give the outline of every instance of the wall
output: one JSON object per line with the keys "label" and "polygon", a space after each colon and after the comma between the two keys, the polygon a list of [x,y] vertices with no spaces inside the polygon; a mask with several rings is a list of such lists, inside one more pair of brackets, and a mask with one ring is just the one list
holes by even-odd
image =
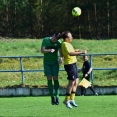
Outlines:
{"label": "wall", "polygon": [[[8,88],[0,89],[0,97],[4,97],[15,96],[45,96],[49,95],[48,88],[30,88],[21,87],[17,88]],[[105,95],[110,94],[108,95],[113,94],[117,94],[117,86],[108,86],[104,87],[94,87],[94,90],[100,95]],[[62,88],[61,86],[60,91],[60,95],[65,95],[66,91],[66,88]],[[92,92],[88,89],[87,88],[86,95],[92,95]],[[76,94],[78,97],[80,94],[80,87],[78,87]]]}

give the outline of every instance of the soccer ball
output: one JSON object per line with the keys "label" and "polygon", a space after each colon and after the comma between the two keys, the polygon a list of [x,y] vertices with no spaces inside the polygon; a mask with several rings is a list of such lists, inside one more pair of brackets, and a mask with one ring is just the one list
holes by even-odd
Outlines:
{"label": "soccer ball", "polygon": [[81,15],[81,9],[78,7],[76,7],[72,9],[72,15],[76,17]]}

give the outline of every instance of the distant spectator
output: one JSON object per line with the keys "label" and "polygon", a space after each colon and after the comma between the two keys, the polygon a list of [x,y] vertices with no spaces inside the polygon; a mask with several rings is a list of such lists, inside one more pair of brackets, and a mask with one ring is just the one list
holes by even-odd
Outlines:
{"label": "distant spectator", "polygon": [[[92,69],[88,60],[88,56],[86,54],[84,57],[83,55],[84,64],[83,62],[82,70],[83,74],[83,78],[88,79],[86,80],[90,81],[90,74],[92,70]],[[84,96],[86,91],[86,88],[82,87],[81,88],[81,96]],[[92,86],[88,88],[90,88],[90,89],[93,93],[93,95],[98,95],[94,90]]]}

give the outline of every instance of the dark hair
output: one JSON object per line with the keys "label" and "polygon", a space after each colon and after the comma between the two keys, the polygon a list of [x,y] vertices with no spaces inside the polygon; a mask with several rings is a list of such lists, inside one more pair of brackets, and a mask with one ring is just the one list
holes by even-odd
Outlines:
{"label": "dark hair", "polygon": [[68,33],[72,33],[69,31],[65,31],[62,33],[62,37],[65,41],[66,38],[68,38]]}
{"label": "dark hair", "polygon": [[61,33],[57,32],[56,31],[55,36],[58,40],[59,39],[61,38]]}

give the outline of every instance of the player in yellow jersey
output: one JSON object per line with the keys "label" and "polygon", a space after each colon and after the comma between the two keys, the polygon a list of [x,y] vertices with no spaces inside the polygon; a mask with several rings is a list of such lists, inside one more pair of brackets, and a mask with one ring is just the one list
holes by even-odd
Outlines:
{"label": "player in yellow jersey", "polygon": [[77,62],[76,55],[82,54],[86,54],[86,50],[82,51],[81,51],[78,49],[75,50],[71,44],[71,42],[73,38],[71,32],[67,31],[65,31],[64,33],[63,31],[62,38],[63,36],[62,48],[62,52],[64,60],[64,66],[66,73],[67,71],[68,78],[67,76],[68,82],[68,84],[66,90],[66,94],[64,104],[67,106],[65,107],[72,108],[72,106],[78,107],[77,106],[77,104],[75,102],[75,95],[78,83],[78,71],[76,63]]}

